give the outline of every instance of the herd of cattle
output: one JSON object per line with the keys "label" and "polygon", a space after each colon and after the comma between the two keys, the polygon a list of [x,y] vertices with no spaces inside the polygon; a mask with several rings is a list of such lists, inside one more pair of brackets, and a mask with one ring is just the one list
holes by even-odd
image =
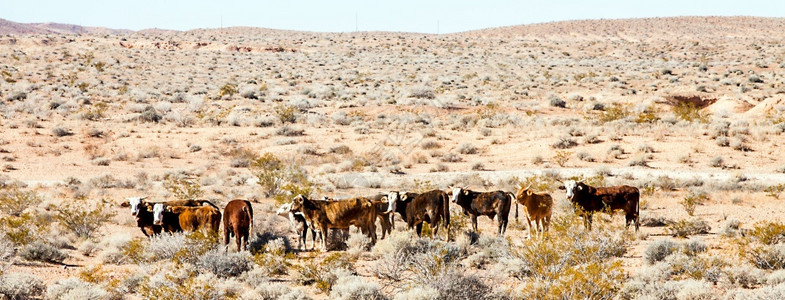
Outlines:
{"label": "herd of cattle", "polygon": [[[371,244],[376,242],[376,219],[381,223],[382,240],[394,227],[394,212],[398,214],[420,237],[424,221],[428,223],[435,238],[443,226],[446,238],[450,241],[450,203],[457,204],[472,221],[472,229],[477,232],[477,216],[486,216],[497,221],[497,235],[505,234],[512,203],[515,202],[515,217],[518,218],[518,204],[524,205],[530,236],[548,230],[552,212],[553,200],[549,194],[534,193],[529,187],[521,187],[516,194],[502,191],[478,192],[458,187],[446,191],[434,190],[423,193],[401,192],[396,191],[375,196],[336,200],[327,198],[313,200],[300,194],[279,208],[278,214],[288,218],[298,233],[298,248],[306,247],[307,231],[311,232],[314,248],[318,237],[322,251],[326,251],[326,238],[330,229],[347,229],[353,225],[371,239]],[[229,239],[234,235],[238,250],[247,249],[248,238],[253,226],[253,208],[248,200],[232,200],[227,204],[222,213],[216,205],[206,200],[183,200],[163,202],[147,202],[144,197],[127,198],[122,206],[129,206],[139,228],[148,237],[164,232],[195,231],[199,230],[218,233],[223,219],[224,246],[228,247]],[[566,196],[578,213],[582,216],[587,227],[591,228],[592,213],[599,211],[612,212],[616,210],[624,210],[627,228],[633,222],[637,231],[639,227],[639,189],[629,186],[593,187],[582,182],[567,180],[559,189],[566,189]]]}

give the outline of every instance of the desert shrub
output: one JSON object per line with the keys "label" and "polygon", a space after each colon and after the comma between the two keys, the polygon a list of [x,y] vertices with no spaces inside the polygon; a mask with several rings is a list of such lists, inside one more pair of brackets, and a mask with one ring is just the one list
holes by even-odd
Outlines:
{"label": "desert shrub", "polygon": [[472,144],[468,143],[462,143],[458,148],[458,152],[461,154],[476,154],[478,151],[477,147]]}
{"label": "desert shrub", "polygon": [[352,273],[355,258],[341,252],[334,252],[319,262],[313,261],[308,262],[298,265],[293,266],[294,276],[294,280],[302,284],[315,284],[316,288],[324,292],[329,291],[341,275],[347,276]]}
{"label": "desert shrub", "polygon": [[476,162],[471,165],[471,169],[475,171],[481,171],[485,169],[484,164],[481,162]]}
{"label": "desert shrub", "polygon": [[19,217],[13,216],[8,216],[0,218],[0,235],[4,234],[4,237],[15,245],[19,246],[27,244],[33,241],[40,240],[40,233],[45,231],[50,226],[51,220],[40,215],[37,217],[27,213],[23,213]]}
{"label": "desert shrub", "polygon": [[708,123],[708,114],[702,111],[700,107],[691,102],[682,102],[673,107],[673,113],[679,118],[688,122],[696,121],[702,123]]}
{"label": "desert shrub", "polygon": [[102,202],[97,204],[91,205],[84,202],[86,201],[77,201],[71,202],[61,205],[56,208],[56,213],[55,218],[61,225],[81,238],[92,238],[98,229],[99,229],[115,215],[114,211],[103,199]]}
{"label": "desert shrub", "polygon": [[489,264],[503,258],[507,258],[511,257],[508,241],[505,238],[482,235],[477,241],[475,247],[471,247],[470,252],[473,252],[463,261],[470,266],[483,269]]}
{"label": "desert shrub", "polygon": [[152,106],[148,106],[140,113],[139,118],[139,120],[146,122],[154,122],[156,123],[162,120],[162,115]]}
{"label": "desert shrub", "polygon": [[289,105],[278,105],[273,108],[274,109],[274,113],[283,124],[290,123],[296,123],[296,107]]}
{"label": "desert shrub", "polygon": [[772,245],[785,242],[785,224],[777,222],[767,221],[769,222],[761,222],[756,224],[747,234],[748,237],[754,239],[763,244],[768,245]]}
{"label": "desert shrub", "polygon": [[694,256],[707,250],[707,246],[702,240],[698,239],[691,239],[684,242],[681,246],[681,251],[685,254],[689,256]]}
{"label": "desert shrub", "polygon": [[634,166],[649,167],[648,162],[648,157],[644,155],[640,156],[639,156],[632,159],[630,161],[628,164],[628,166]]}
{"label": "desert shrub", "polygon": [[779,199],[781,192],[782,194],[785,190],[785,184],[778,184],[774,185],[771,185],[765,188],[764,189],[764,193],[765,192],[767,196],[772,197],[776,199]]}
{"label": "desert shrub", "polygon": [[34,261],[39,261],[56,263],[60,263],[65,260],[68,256],[55,247],[48,243],[41,241],[36,241],[26,245],[19,251],[18,255],[23,258],[27,260]]}
{"label": "desert shrub", "polygon": [[5,271],[13,262],[15,254],[15,247],[13,243],[7,240],[4,236],[0,236],[0,275],[2,275]]}
{"label": "desert shrub", "polygon": [[182,248],[176,253],[172,259],[172,261],[179,263],[187,263],[196,264],[204,254],[218,247],[220,238],[217,233],[209,232],[211,233],[205,233],[201,231],[197,231],[186,234],[186,238]]}
{"label": "desert shrub", "polygon": [[601,123],[605,123],[624,119],[630,116],[632,114],[627,107],[617,103],[615,103],[610,106],[601,106],[602,109],[598,109],[598,106],[592,109],[599,112],[594,115],[594,119]]}
{"label": "desert shrub", "polygon": [[697,205],[701,205],[709,199],[706,194],[692,191],[679,202],[685,210],[689,216],[693,216],[695,209]]}
{"label": "desert shrub", "polygon": [[425,86],[419,86],[412,88],[409,92],[408,97],[426,99],[434,99],[435,95],[433,89],[429,87]]}
{"label": "desert shrub", "polygon": [[11,273],[4,275],[0,274],[0,295],[4,295],[3,299],[15,300],[32,299],[39,299],[43,296],[46,286],[42,280],[32,275],[24,273]]}
{"label": "desert shrub", "polygon": [[287,124],[285,124],[279,128],[275,131],[275,134],[283,136],[293,137],[294,136],[301,136],[304,134],[304,130],[299,128],[294,127]]}
{"label": "desert shrub", "polygon": [[426,285],[417,285],[419,286],[410,287],[394,295],[394,300],[426,300],[439,299],[440,295],[438,290],[430,286]]}
{"label": "desert shrub", "polygon": [[554,107],[566,108],[566,102],[558,97],[556,96],[551,96],[549,100],[549,104]]}
{"label": "desert shrub", "polygon": [[252,284],[252,286],[256,286],[255,290],[244,293],[241,297],[242,299],[255,300],[270,300],[274,299],[287,300],[307,300],[312,299],[303,292],[301,290],[292,288],[284,284],[278,283],[264,282],[259,284]]}
{"label": "desert shrub", "polygon": [[720,168],[724,167],[724,159],[720,156],[718,156],[710,160],[709,165],[709,166],[713,167]]}
{"label": "desert shrub", "polygon": [[78,278],[70,277],[65,279],[57,281],[57,282],[47,287],[46,292],[46,297],[49,299],[76,299],[95,300],[108,299],[109,294],[103,287],[89,282],[84,281]]}
{"label": "desert shrub", "polygon": [[0,189],[0,211],[9,215],[19,217],[28,207],[38,205],[43,200],[33,191],[25,191],[16,186],[11,186],[6,188]]}
{"label": "desert shrub", "polygon": [[704,234],[709,233],[710,227],[706,221],[701,219],[694,219],[690,220],[681,220],[674,222],[668,226],[668,230],[673,236],[685,238],[691,235],[700,234]]}
{"label": "desert shrub", "polygon": [[662,260],[669,255],[675,252],[679,249],[679,243],[667,238],[654,241],[647,247],[644,256],[646,260],[649,264],[653,264]]}
{"label": "desert shrub", "polygon": [[581,160],[581,161],[590,162],[595,162],[595,160],[589,153],[585,151],[581,151],[576,154],[577,158]]}
{"label": "desert shrub", "polygon": [[357,232],[350,232],[349,237],[346,242],[348,249],[348,253],[354,255],[359,255],[359,253],[365,251],[370,247],[371,243],[371,239],[364,234]]}
{"label": "desert shrub", "polygon": [[426,139],[420,143],[420,147],[423,149],[429,150],[430,149],[434,149],[441,148],[441,144],[439,144],[436,140],[430,139]]}
{"label": "desert shrub", "polygon": [[251,264],[250,254],[246,251],[231,253],[226,253],[222,250],[215,249],[205,253],[198,258],[196,265],[200,269],[209,271],[218,276],[223,278],[230,277],[235,277],[250,270],[252,265]]}
{"label": "desert shrub", "polygon": [[551,286],[541,281],[535,281],[525,285],[523,294],[524,298],[533,299],[612,299],[618,292],[622,283],[626,281],[627,276],[623,270],[621,261],[607,262],[597,262],[595,261],[566,268],[557,280]]}
{"label": "desert shrub", "polygon": [[662,264],[666,265],[670,276],[677,278],[690,278],[699,280],[703,279],[716,283],[720,278],[722,274],[722,269],[728,265],[725,261],[718,257],[690,256],[680,252],[678,252],[666,257]]}
{"label": "desert shrub", "polygon": [[785,269],[785,244],[764,245],[750,245],[743,248],[747,248],[740,251],[743,257],[744,257],[755,266],[761,269],[774,270]]}
{"label": "desert shrub", "polygon": [[330,299],[344,299],[348,300],[352,299],[375,300],[380,300],[389,299],[381,292],[380,287],[377,283],[369,282],[358,276],[345,276],[347,277],[338,278],[335,284],[331,287],[330,294]]}
{"label": "desert shrub", "polygon": [[183,200],[192,199],[197,199],[203,196],[204,192],[199,183],[180,174],[174,173],[167,173],[164,177],[163,184],[164,188],[171,193],[177,199]]}
{"label": "desert shrub", "polygon": [[573,139],[564,137],[565,138],[560,138],[558,141],[551,145],[552,148],[557,149],[568,149],[577,146],[577,142]]}
{"label": "desert shrub", "polygon": [[73,133],[67,128],[62,126],[58,126],[53,128],[52,127],[52,132],[56,137],[60,137],[73,135]]}
{"label": "desert shrub", "polygon": [[232,83],[226,83],[219,89],[218,96],[220,98],[226,97],[230,97],[238,93],[238,88],[236,84]]}
{"label": "desert shrub", "polygon": [[138,287],[138,295],[144,299],[170,299],[174,300],[199,299],[209,300],[216,299],[230,299],[237,298],[241,290],[241,285],[235,279],[223,279],[209,273],[196,275],[195,271],[184,267],[175,267],[165,271],[167,273],[157,273],[150,276],[141,282]]}
{"label": "desert shrub", "polygon": [[289,197],[293,197],[300,194],[305,196],[309,196],[319,188],[318,184],[310,179],[307,171],[297,164],[293,162],[285,162],[271,153],[265,153],[253,161],[251,168],[252,173],[258,179],[257,183],[262,187],[263,191],[267,197],[275,197],[278,202],[284,202]]}
{"label": "desert shrub", "polygon": [[440,160],[443,162],[458,162],[462,161],[462,159],[459,155],[452,153],[447,153],[443,155]]}
{"label": "desert shrub", "polygon": [[722,270],[723,276],[727,282],[733,285],[738,286],[745,288],[752,288],[758,285],[758,283],[764,280],[762,271],[758,269],[753,269],[746,266],[735,266],[731,267],[728,267]]}
{"label": "desert shrub", "polygon": [[741,223],[738,219],[732,218],[731,219],[727,219],[723,224],[721,231],[721,235],[728,237],[732,237],[738,234],[740,230]]}

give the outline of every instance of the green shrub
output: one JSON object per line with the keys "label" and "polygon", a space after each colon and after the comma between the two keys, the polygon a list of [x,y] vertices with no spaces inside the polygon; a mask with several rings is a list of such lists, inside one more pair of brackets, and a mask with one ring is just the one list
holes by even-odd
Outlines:
{"label": "green shrub", "polygon": [[34,191],[25,191],[15,186],[11,186],[0,190],[0,211],[1,211],[12,216],[19,217],[25,209],[31,206],[38,205],[42,200]]}
{"label": "green shrub", "polygon": [[200,184],[194,180],[189,179],[174,173],[169,173],[164,176],[163,185],[165,189],[173,194],[175,198],[182,200],[197,199],[203,196],[204,192],[201,188]]}
{"label": "green shrub", "polygon": [[278,105],[274,107],[274,112],[275,114],[283,124],[290,123],[296,123],[296,107],[289,105]]}
{"label": "green shrub", "polygon": [[772,185],[765,188],[764,193],[765,191],[767,196],[772,197],[776,199],[779,199],[780,194],[782,194],[785,189],[785,184],[778,184],[776,185]]}
{"label": "green shrub", "polygon": [[311,180],[308,175],[307,171],[294,162],[285,163],[280,159],[271,153],[265,153],[253,161],[251,168],[252,172],[258,179],[257,183],[261,186],[266,196],[275,198],[279,204],[284,202],[295,196],[300,194],[308,196],[317,191],[319,187],[317,183]]}
{"label": "green shrub", "polygon": [[335,283],[338,278],[338,273],[345,272],[353,272],[356,258],[349,255],[343,252],[334,252],[318,263],[313,259],[309,262],[293,266],[295,280],[303,284],[315,284],[316,288],[323,292],[328,292]]}
{"label": "green shrub", "polygon": [[761,222],[756,224],[747,234],[747,236],[754,239],[763,244],[768,245],[772,245],[780,243],[785,242],[785,224],[777,222]]}
{"label": "green shrub", "polygon": [[226,83],[228,84],[223,85],[219,90],[218,96],[221,97],[227,96],[230,97],[238,93],[238,89],[236,84],[230,83]]}
{"label": "green shrub", "polygon": [[708,123],[709,119],[707,114],[701,111],[701,108],[697,106],[691,102],[682,102],[673,107],[673,112],[678,118],[688,122],[692,122],[696,121],[702,123]]}
{"label": "green shrub", "polygon": [[93,237],[97,230],[100,228],[116,214],[113,210],[103,199],[101,203],[94,205],[90,205],[83,201],[69,202],[56,208],[56,212],[55,219],[64,227],[68,229],[81,238],[89,238]]}
{"label": "green shrub", "polygon": [[683,201],[678,202],[682,205],[689,216],[693,216],[695,209],[697,205],[701,205],[709,199],[707,195],[700,193],[691,192],[681,200]]}

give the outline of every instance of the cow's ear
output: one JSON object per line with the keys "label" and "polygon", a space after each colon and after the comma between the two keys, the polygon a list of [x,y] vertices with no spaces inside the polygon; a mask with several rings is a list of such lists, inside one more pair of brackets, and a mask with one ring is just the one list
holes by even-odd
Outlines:
{"label": "cow's ear", "polygon": [[168,212],[172,212],[172,210],[173,210],[171,206],[169,206],[165,208],[165,211]]}
{"label": "cow's ear", "polygon": [[465,190],[463,191],[464,195],[469,195],[469,191],[467,190]]}
{"label": "cow's ear", "polygon": [[119,205],[122,207],[130,207],[130,202],[126,200],[126,201],[123,202]]}
{"label": "cow's ear", "polygon": [[578,185],[577,188],[579,190],[583,190],[583,185]]}
{"label": "cow's ear", "polygon": [[149,204],[146,204],[145,207],[147,210],[151,211],[153,210],[153,206]]}
{"label": "cow's ear", "polygon": [[527,190],[526,193],[529,197],[530,196],[533,194],[532,190]]}
{"label": "cow's ear", "polygon": [[408,199],[408,195],[406,194],[404,194],[400,196],[400,200],[402,201],[406,201]]}

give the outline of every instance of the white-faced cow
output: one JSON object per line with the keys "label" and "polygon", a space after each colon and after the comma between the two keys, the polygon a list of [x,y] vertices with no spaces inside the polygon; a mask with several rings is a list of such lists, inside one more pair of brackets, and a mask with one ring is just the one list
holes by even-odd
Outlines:
{"label": "white-faced cow", "polygon": [[292,212],[291,207],[292,203],[285,203],[277,210],[277,214],[288,219],[298,235],[298,249],[303,251],[303,248],[307,248],[307,232],[310,230],[312,237],[312,245],[311,249],[315,248],[317,236],[317,231],[312,224],[308,224],[302,212]]}
{"label": "white-faced cow", "polygon": [[322,251],[327,251],[326,239],[329,229],[347,229],[351,226],[358,227],[362,233],[368,235],[372,243],[376,242],[375,224],[376,216],[376,209],[369,199],[361,197],[343,200],[311,200],[301,194],[292,199],[291,212],[302,212],[308,222],[315,225],[321,233]]}
{"label": "white-faced cow", "polygon": [[224,231],[224,244],[227,249],[230,237],[233,236],[236,238],[237,252],[247,249],[248,240],[253,224],[253,210],[250,201],[246,200],[236,199],[229,202],[224,209],[223,219]]}
{"label": "white-faced cow", "polygon": [[487,216],[491,219],[497,218],[498,228],[497,235],[503,235],[506,230],[511,204],[515,196],[511,193],[502,191],[482,192],[477,192],[458,187],[452,189],[451,201],[457,204],[463,208],[464,214],[468,214],[471,218],[472,222],[472,227],[475,232],[478,232],[477,217],[481,215]]}
{"label": "white-faced cow", "polygon": [[433,190],[421,194],[392,192],[388,193],[388,213],[398,212],[404,221],[406,221],[409,229],[416,228],[417,235],[421,236],[423,222],[427,222],[432,229],[433,236],[437,236],[441,224],[444,225],[448,241],[450,238],[449,227],[450,223],[449,200],[446,193],[440,190]]}
{"label": "white-faced cow", "polygon": [[373,204],[376,210],[376,214],[380,224],[382,231],[382,235],[381,239],[385,238],[387,233],[390,233],[394,227],[394,222],[393,213],[388,213],[387,210],[389,205],[389,201],[387,195],[383,194],[378,194],[370,197],[367,197]]}
{"label": "white-faced cow", "polygon": [[[535,193],[528,187],[521,187],[516,194],[516,220],[518,216],[517,211],[518,211],[517,206],[519,204],[523,205],[526,211],[526,218],[529,229],[529,236],[533,236],[535,229],[540,233],[547,231],[549,226],[550,221],[552,214],[553,199],[548,193],[539,194]],[[535,228],[532,227],[532,221],[533,219]]]}
{"label": "white-faced cow", "polygon": [[639,192],[638,188],[626,185],[607,187],[593,187],[581,182],[577,182],[573,180],[568,180],[564,184],[567,199],[578,209],[580,214],[583,216],[586,227],[591,229],[592,216],[594,212],[601,211],[605,211],[611,214],[616,210],[623,210],[625,213],[626,225],[628,228],[630,223],[634,222],[636,231],[639,229]]}

